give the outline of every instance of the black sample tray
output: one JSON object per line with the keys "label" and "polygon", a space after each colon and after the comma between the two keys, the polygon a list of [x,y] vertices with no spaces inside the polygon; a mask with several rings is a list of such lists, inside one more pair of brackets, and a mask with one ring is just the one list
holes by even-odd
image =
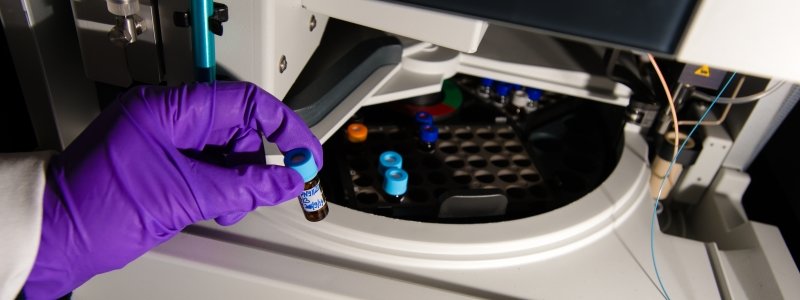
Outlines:
{"label": "black sample tray", "polygon": [[[340,178],[346,196],[353,198],[345,202],[355,209],[376,214],[404,219],[451,222],[480,219],[489,221],[510,219],[517,215],[531,215],[533,211],[545,211],[551,197],[527,150],[511,126],[503,124],[493,125],[439,125],[439,140],[433,153],[421,151],[414,127],[393,126],[368,126],[369,134],[366,142],[362,144],[353,144],[340,137],[338,143],[342,150],[338,163],[343,170]],[[382,176],[378,173],[378,155],[387,150],[398,152],[403,156],[403,168],[409,175],[408,191],[401,202],[393,201],[382,192]]]}

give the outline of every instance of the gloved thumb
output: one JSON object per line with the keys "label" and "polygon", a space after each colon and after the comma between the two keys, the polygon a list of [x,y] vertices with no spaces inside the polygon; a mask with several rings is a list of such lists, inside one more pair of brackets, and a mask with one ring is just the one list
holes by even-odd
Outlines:
{"label": "gloved thumb", "polygon": [[217,224],[224,226],[229,226],[234,224],[238,222],[242,219],[247,215],[247,212],[236,212],[238,213],[233,213],[226,215],[222,215],[214,219]]}
{"label": "gloved thumb", "polygon": [[281,166],[256,164],[239,166],[232,168],[221,167],[197,160],[193,167],[193,171],[197,180],[193,186],[195,196],[200,214],[192,217],[196,220],[216,218],[218,223],[225,225],[233,224],[243,217],[242,213],[249,212],[260,206],[269,206],[276,205],[296,197],[302,192],[304,182],[299,173],[289,168]]}

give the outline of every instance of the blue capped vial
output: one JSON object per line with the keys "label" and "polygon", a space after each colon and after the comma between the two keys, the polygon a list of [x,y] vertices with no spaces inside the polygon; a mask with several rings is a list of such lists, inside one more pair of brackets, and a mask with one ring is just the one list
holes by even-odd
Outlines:
{"label": "blue capped vial", "polygon": [[314,222],[322,220],[327,216],[329,208],[320,183],[316,162],[310,150],[303,148],[297,148],[284,153],[284,165],[294,170],[300,174],[304,182],[304,191],[297,197],[307,220]]}
{"label": "blue capped vial", "polygon": [[490,98],[494,81],[495,80],[493,80],[489,78],[482,78],[476,92],[479,96],[486,99]]}
{"label": "blue capped vial", "polygon": [[528,101],[529,99],[527,106],[534,109],[538,108],[540,100],[541,100],[542,96],[542,90],[533,88],[529,88],[528,90],[527,88]]}
{"label": "blue capped vial", "polygon": [[512,87],[507,84],[501,84],[497,86],[497,96],[494,101],[498,104],[503,105],[508,104],[511,98],[511,88]]}
{"label": "blue capped vial", "polygon": [[378,170],[381,175],[385,173],[387,169],[392,168],[402,168],[402,164],[403,160],[401,155],[399,153],[392,151],[385,151],[379,155],[379,170]]}
{"label": "blue capped vial", "polygon": [[434,125],[425,125],[420,127],[420,133],[419,137],[420,141],[420,150],[426,153],[433,153],[435,150],[435,146],[438,139],[438,127]]}
{"label": "blue capped vial", "polygon": [[421,126],[425,125],[429,125],[433,124],[433,118],[431,114],[427,112],[422,111],[415,114],[415,120],[417,124]]}
{"label": "blue capped vial", "polygon": [[407,191],[408,181],[408,176],[407,172],[399,168],[388,168],[384,174],[383,189],[388,201],[393,202],[401,202],[403,199]]}

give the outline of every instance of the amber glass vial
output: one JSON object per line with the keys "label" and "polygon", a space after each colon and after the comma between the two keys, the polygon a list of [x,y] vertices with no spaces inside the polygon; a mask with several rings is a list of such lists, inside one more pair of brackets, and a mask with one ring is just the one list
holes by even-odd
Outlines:
{"label": "amber glass vial", "polygon": [[316,176],[311,180],[304,183],[304,190],[298,198],[306,219],[309,221],[316,222],[322,220],[327,216],[329,209],[327,205],[327,200],[322,189],[318,176]]}
{"label": "amber glass vial", "polygon": [[284,156],[284,164],[288,167],[296,171],[303,177],[304,182],[304,190],[298,197],[299,202],[307,220],[314,222],[322,220],[327,216],[329,210],[325,196],[321,186],[319,178],[317,175],[317,166],[313,156],[309,150],[304,148],[299,148],[288,151]]}

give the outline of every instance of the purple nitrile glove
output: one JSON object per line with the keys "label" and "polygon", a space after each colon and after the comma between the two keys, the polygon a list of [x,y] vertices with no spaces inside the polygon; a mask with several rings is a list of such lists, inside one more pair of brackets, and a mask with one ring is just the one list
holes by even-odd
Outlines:
{"label": "purple nitrile glove", "polygon": [[104,111],[63,153],[53,158],[49,166],[45,191],[41,242],[35,264],[24,288],[27,299],[53,299],[65,295],[97,274],[120,268],[176,234],[185,227],[195,222],[215,218],[219,224],[231,224],[256,207],[279,204],[300,194],[304,181],[296,171],[284,167],[265,165],[260,133],[284,152],[299,147],[310,148],[318,165],[322,168],[322,149],[320,143],[296,114],[268,93],[249,83],[217,83],[169,87],[143,87],[130,90]]}

